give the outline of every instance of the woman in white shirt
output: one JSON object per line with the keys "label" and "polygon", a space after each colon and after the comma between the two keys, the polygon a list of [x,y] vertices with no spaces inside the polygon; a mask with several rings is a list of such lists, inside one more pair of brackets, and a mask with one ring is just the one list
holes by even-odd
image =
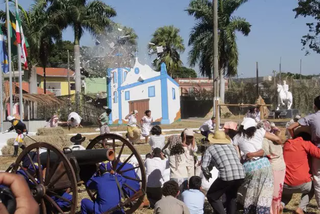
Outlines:
{"label": "woman in white shirt", "polygon": [[145,143],[149,142],[148,141],[149,135],[150,135],[151,125],[153,123],[153,119],[151,115],[151,111],[150,110],[146,110],[145,112],[145,116],[143,118],[142,116],[141,123],[141,130],[142,128],[141,133],[144,138],[145,136]]}
{"label": "woman in white shirt", "polygon": [[152,150],[155,150],[153,149],[158,148],[163,149],[165,145],[165,137],[166,136],[162,135],[162,130],[160,126],[154,126],[151,130],[151,135],[149,141],[149,145],[150,145]]}
{"label": "woman in white shirt", "polygon": [[[270,213],[273,195],[273,175],[272,168],[269,161],[266,157],[255,157],[251,159],[245,158],[246,159],[243,165],[245,169],[246,175],[244,183],[241,188],[240,186],[239,192],[243,194],[242,202],[244,206],[244,214],[253,213],[261,214]],[[250,153],[256,152],[262,149],[263,139],[266,138],[277,143],[281,144],[281,139],[276,136],[266,132],[263,128],[257,128],[257,124],[255,120],[251,118],[245,118],[241,124],[239,129],[239,133],[235,136],[233,140],[235,145],[243,152],[245,157]]]}
{"label": "woman in white shirt", "polygon": [[135,110],[124,118],[127,120],[128,120],[127,129],[127,136],[130,142],[133,144],[139,141],[140,139],[141,134],[141,130],[137,127],[137,120],[136,115],[137,117],[138,112],[139,111]]}

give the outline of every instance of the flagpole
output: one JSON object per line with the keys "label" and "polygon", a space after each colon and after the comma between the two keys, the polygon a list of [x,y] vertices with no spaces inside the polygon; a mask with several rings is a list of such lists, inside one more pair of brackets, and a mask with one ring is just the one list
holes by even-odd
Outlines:
{"label": "flagpole", "polygon": [[9,76],[9,87],[10,105],[10,115],[13,115],[13,106],[12,91],[13,93],[12,84],[12,77],[11,54],[11,41],[10,28],[11,30],[10,23],[11,25],[10,19],[9,8],[9,4],[8,0],[6,0],[6,8],[7,26],[7,32],[8,50],[8,58]]}
{"label": "flagpole", "polygon": [[5,132],[4,131],[4,126],[3,128],[4,124],[3,111],[3,73],[2,62],[0,65],[0,83],[1,81],[0,86],[0,103],[1,101],[0,108],[0,113],[1,129],[1,133]]}
{"label": "flagpole", "polygon": [[[17,52],[18,62],[19,80],[19,106],[20,120],[24,121],[23,120],[23,101],[22,84],[22,76],[21,59],[21,42],[17,44]],[[19,0],[15,0],[16,14],[19,14],[18,1]],[[20,29],[22,26],[19,25]],[[22,39],[20,36],[20,40]],[[18,19],[18,17],[15,18]],[[20,31],[21,33],[21,30]]]}

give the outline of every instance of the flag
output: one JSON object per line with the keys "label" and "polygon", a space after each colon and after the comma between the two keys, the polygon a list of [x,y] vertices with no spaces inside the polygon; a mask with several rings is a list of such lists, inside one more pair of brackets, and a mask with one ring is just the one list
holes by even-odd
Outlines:
{"label": "flag", "polygon": [[[10,11],[10,29],[11,41],[12,45],[17,46],[19,43],[21,46],[21,62],[24,66],[24,70],[28,68],[27,57],[27,42],[24,36],[23,31],[18,13],[16,13],[16,18]],[[12,48],[12,54],[17,55],[17,53],[16,48]]]}
{"label": "flag", "polygon": [[0,59],[2,70],[4,73],[8,73],[9,71],[8,55],[7,54],[5,42],[3,33],[0,27]]}
{"label": "flag", "polygon": [[28,68],[27,57],[27,43],[24,35],[23,30],[19,16],[18,11],[16,14],[16,40],[18,44],[21,44],[21,62],[24,66],[25,70],[26,69]]}

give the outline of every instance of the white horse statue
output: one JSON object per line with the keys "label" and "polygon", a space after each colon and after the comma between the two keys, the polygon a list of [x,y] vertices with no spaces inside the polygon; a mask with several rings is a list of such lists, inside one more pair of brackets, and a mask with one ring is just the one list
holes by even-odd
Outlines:
{"label": "white horse statue", "polygon": [[291,108],[293,101],[293,97],[291,92],[289,91],[284,90],[284,89],[283,85],[277,84],[278,99],[278,103],[277,110],[281,110],[279,109],[283,106],[285,106],[287,110],[291,109]]}

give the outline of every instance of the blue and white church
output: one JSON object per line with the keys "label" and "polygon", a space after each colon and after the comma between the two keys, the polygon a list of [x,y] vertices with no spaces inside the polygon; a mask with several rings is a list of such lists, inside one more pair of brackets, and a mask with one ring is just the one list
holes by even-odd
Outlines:
{"label": "blue and white church", "polygon": [[107,70],[108,74],[108,106],[112,109],[112,113],[110,116],[110,124],[126,124],[127,122],[124,117],[134,110],[138,110],[138,114],[137,118],[139,124],[142,117],[143,117],[146,110],[151,110],[154,121],[163,124],[170,124],[181,119],[180,106],[180,99],[179,84],[167,74],[167,71],[165,63],[161,63],[161,72],[154,71],[150,66],[141,64],[139,62],[137,57],[133,68],[110,68]]}

